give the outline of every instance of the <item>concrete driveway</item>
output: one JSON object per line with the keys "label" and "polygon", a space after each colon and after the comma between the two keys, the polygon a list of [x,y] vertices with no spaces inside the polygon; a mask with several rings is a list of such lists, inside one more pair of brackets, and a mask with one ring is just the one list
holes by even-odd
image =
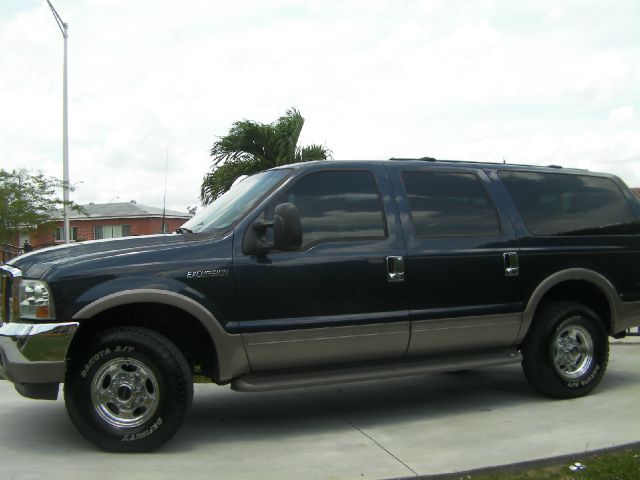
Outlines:
{"label": "concrete driveway", "polygon": [[393,478],[453,472],[599,449],[640,441],[640,339],[613,343],[609,369],[602,383],[590,397],[557,402],[538,395],[528,386],[519,366],[514,366],[380,382],[373,382],[265,393],[235,393],[224,387],[197,384],[193,409],[183,428],[173,440],[161,450],[152,454],[126,455],[108,454],[96,450],[77,434],[67,418],[63,403],[22,399],[8,382],[0,381],[0,479],[100,479],[104,478],[147,479],[251,479],[328,479]]}

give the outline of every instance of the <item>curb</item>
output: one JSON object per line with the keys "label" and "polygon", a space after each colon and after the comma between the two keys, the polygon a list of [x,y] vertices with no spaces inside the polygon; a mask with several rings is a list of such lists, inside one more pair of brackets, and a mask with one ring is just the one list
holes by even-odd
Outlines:
{"label": "curb", "polygon": [[518,473],[524,470],[538,468],[558,466],[569,461],[582,461],[586,462],[588,458],[598,455],[618,452],[624,450],[636,448],[640,448],[640,441],[593,450],[588,450],[571,454],[567,454],[559,456],[513,463],[504,465],[486,467],[442,474],[433,474],[408,477],[399,477],[387,480],[456,480],[465,479],[468,475],[472,480],[474,475],[486,475],[501,474]]}

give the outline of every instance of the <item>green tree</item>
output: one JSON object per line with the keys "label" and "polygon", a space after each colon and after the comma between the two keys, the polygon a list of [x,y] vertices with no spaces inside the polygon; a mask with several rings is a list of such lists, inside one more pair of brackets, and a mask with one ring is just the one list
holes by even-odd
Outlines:
{"label": "green tree", "polygon": [[305,120],[297,109],[291,108],[275,122],[267,124],[246,120],[235,122],[227,135],[220,137],[214,144],[210,154],[213,157],[211,171],[206,174],[201,185],[201,201],[206,205],[228,190],[236,179],[243,175],[250,175],[276,166],[314,160],[325,160],[331,158],[331,151],[322,145],[299,146],[298,141]]}
{"label": "green tree", "polygon": [[[0,242],[7,242],[19,231],[34,231],[40,226],[50,223],[54,217],[60,215],[56,209],[64,207],[64,202],[55,194],[64,186],[63,182],[53,177],[48,177],[41,173],[33,174],[24,169],[8,171],[0,168]],[[69,201],[70,209],[79,212],[85,211],[82,207]]]}

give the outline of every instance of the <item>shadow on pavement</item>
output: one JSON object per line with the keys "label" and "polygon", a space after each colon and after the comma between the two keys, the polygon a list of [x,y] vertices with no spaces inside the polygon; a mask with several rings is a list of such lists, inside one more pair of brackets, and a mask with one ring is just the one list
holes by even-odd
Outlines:
{"label": "shadow on pavement", "polygon": [[[197,385],[193,407],[182,428],[174,439],[159,451],[177,453],[228,442],[292,440],[296,437],[346,432],[356,427],[364,429],[374,426],[426,421],[434,418],[455,417],[478,412],[497,411],[555,401],[539,394],[529,386],[519,365],[505,367],[387,380],[259,393],[245,393],[233,392],[229,388],[212,385]],[[11,450],[37,449],[39,445],[47,445],[47,452],[51,454],[96,450],[77,433],[67,416],[62,401],[52,402],[23,400],[15,393],[17,401],[5,406],[1,420],[5,432],[2,436],[5,441],[10,439]],[[632,382],[640,382],[640,371],[635,379],[614,370],[607,372],[602,383],[592,395],[605,395]]]}
{"label": "shadow on pavement", "polygon": [[[214,445],[218,442],[238,441],[244,439],[277,441],[282,438],[347,431],[355,425],[359,428],[425,421],[435,418],[450,417],[513,408],[525,408],[530,405],[557,401],[541,395],[529,386],[520,367],[513,366],[381,381],[374,381],[264,393],[242,393],[230,391],[227,387],[198,386],[192,410],[181,432],[168,448],[175,450],[188,450],[206,443]],[[621,376],[609,371],[605,380],[592,395],[607,393],[630,381],[628,377]]]}

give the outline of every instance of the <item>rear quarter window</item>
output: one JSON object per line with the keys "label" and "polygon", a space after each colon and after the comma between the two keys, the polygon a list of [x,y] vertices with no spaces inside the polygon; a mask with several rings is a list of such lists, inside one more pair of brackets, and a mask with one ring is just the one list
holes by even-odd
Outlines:
{"label": "rear quarter window", "polygon": [[501,171],[497,174],[507,189],[528,229],[532,234],[540,236],[575,235],[623,235],[640,233],[640,225],[629,203],[616,183],[612,179],[594,176],[554,173]]}

